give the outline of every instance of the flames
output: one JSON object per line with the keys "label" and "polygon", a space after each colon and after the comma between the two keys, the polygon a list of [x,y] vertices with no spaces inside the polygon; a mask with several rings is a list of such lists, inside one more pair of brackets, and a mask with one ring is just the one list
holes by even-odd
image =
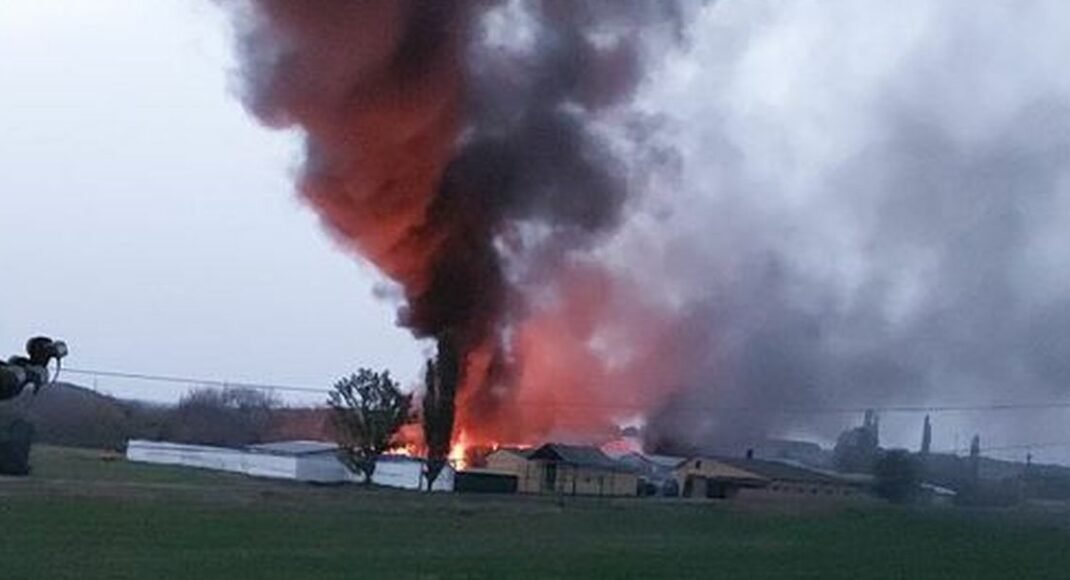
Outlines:
{"label": "flames", "polygon": [[472,442],[469,439],[465,430],[461,429],[458,433],[456,431],[448,458],[450,464],[457,469],[467,469],[473,464],[471,455],[473,448]]}
{"label": "flames", "polygon": [[[531,446],[550,440],[594,445],[617,438],[622,424],[641,421],[646,412],[664,403],[676,390],[664,381],[699,353],[680,345],[681,330],[687,323],[649,298],[641,287],[596,264],[577,264],[558,274],[541,304],[530,311],[527,318],[516,328],[508,347],[514,359],[507,385],[462,389],[458,405],[457,432],[469,446]],[[468,367],[482,367],[478,352]],[[479,380],[487,375],[478,373],[469,380]]]}
{"label": "flames", "polygon": [[[680,366],[663,313],[610,269],[582,259],[621,221],[629,192],[627,169],[617,162],[606,138],[593,128],[629,99],[640,77],[639,29],[678,17],[670,2],[540,2],[450,1],[339,2],[335,0],[248,0],[242,15],[246,105],[269,126],[300,128],[306,142],[306,156],[296,184],[304,199],[316,210],[339,242],[368,261],[401,289],[398,322],[419,338],[447,340],[460,352],[456,398],[451,392],[441,408],[455,409],[451,461],[469,465],[475,452],[502,444],[531,445],[549,438],[572,441],[614,438],[620,424],[656,404],[670,390],[664,373]],[[399,453],[422,453],[423,437],[413,428],[399,434]],[[520,29],[529,31],[534,42],[516,42]]]}
{"label": "flames", "polygon": [[[504,446],[496,441],[478,441],[469,436],[466,430],[462,429],[455,433],[447,460],[450,465],[456,469],[462,470],[481,465],[486,455]],[[394,447],[387,451],[386,455],[410,457],[426,457],[426,448],[422,443],[422,435],[415,424],[405,426],[396,438]],[[511,447],[530,447],[526,444],[511,445]]]}

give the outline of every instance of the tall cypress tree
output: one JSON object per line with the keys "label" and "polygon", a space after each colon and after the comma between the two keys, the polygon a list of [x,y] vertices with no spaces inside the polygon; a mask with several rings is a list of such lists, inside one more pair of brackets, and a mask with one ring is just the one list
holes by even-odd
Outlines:
{"label": "tall cypress tree", "polygon": [[425,392],[423,400],[422,415],[424,436],[427,449],[427,482],[429,492],[435,480],[446,465],[452,440],[455,414],[455,400],[460,378],[460,364],[458,352],[451,336],[447,334],[439,338],[437,356],[427,361],[425,376]]}
{"label": "tall cypress tree", "polygon": [[930,416],[926,415],[924,419],[923,431],[920,452],[923,457],[927,457],[930,453],[931,449],[931,441],[932,437]]}

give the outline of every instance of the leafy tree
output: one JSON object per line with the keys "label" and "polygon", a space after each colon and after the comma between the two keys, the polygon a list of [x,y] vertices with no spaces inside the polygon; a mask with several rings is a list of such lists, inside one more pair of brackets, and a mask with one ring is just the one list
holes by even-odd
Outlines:
{"label": "leafy tree", "polygon": [[400,391],[398,383],[391,378],[388,371],[376,372],[362,367],[356,374],[342,379],[336,383],[328,401],[341,450],[339,455],[345,465],[354,473],[364,473],[365,483],[370,483],[379,456],[391,448],[394,435],[411,417],[411,396]]}
{"label": "leafy tree", "polygon": [[918,493],[920,482],[920,469],[915,457],[905,450],[892,450],[883,454],[874,465],[874,474],[876,478],[876,491],[879,496],[895,503],[905,503],[911,501]]}
{"label": "leafy tree", "polygon": [[439,340],[437,356],[427,362],[425,377],[425,391],[422,408],[423,430],[428,453],[427,460],[427,482],[429,491],[435,480],[446,465],[451,445],[454,425],[456,392],[460,379],[460,367],[458,353],[452,339],[447,335]]}

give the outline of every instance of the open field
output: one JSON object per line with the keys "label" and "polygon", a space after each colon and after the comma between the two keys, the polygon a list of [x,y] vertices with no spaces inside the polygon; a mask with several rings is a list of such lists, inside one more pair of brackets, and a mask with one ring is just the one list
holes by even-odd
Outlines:
{"label": "open field", "polygon": [[343,487],[318,487],[176,468],[127,464],[121,460],[103,461],[98,453],[42,447],[35,451],[36,473],[25,480],[0,479],[0,578],[186,578],[527,577],[911,578],[1067,578],[1070,573],[1070,527],[1062,517],[1041,518],[1019,512],[993,513],[841,506],[799,511],[776,506],[631,500],[568,500],[562,504],[547,498],[434,495]]}

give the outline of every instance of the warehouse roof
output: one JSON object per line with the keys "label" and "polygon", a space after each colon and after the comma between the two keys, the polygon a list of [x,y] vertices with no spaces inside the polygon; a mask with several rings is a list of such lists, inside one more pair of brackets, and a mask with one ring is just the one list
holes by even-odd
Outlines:
{"label": "warehouse roof", "polygon": [[307,455],[331,452],[332,453],[338,451],[338,446],[333,443],[319,441],[301,440],[296,440],[292,441],[284,441],[252,445],[246,447],[247,451],[279,455]]}
{"label": "warehouse roof", "polygon": [[551,460],[573,465],[615,471],[632,471],[629,467],[606,456],[602,451],[595,447],[585,446],[579,446],[550,443],[544,445],[536,450],[530,455],[531,459]]}
{"label": "warehouse roof", "polygon": [[497,452],[505,452],[514,454],[524,458],[529,458],[538,449],[531,447],[518,447],[504,446],[493,450],[492,453]]}
{"label": "warehouse roof", "polygon": [[772,480],[805,483],[845,484],[856,484],[857,482],[833,473],[820,471],[809,468],[777,461],[734,458],[715,458],[720,462],[728,465]]}

